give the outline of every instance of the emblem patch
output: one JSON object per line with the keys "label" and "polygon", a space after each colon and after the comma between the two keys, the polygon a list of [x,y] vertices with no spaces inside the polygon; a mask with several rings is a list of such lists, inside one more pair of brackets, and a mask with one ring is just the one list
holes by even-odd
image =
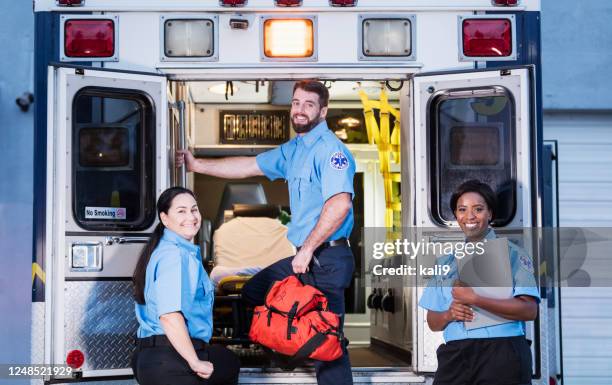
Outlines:
{"label": "emblem patch", "polygon": [[347,168],[349,164],[348,158],[341,152],[336,152],[331,155],[330,162],[330,166],[335,169],[338,170],[343,170]]}
{"label": "emblem patch", "polygon": [[525,270],[531,273],[535,272],[534,271],[533,263],[530,257],[526,256],[528,255],[521,254],[519,257],[519,262],[521,267]]}

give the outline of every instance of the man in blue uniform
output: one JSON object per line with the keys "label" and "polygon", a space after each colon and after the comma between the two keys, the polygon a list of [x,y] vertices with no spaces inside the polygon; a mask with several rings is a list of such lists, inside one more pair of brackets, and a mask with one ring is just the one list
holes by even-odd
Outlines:
{"label": "man in blue uniform", "polygon": [[[253,157],[237,157],[218,159],[196,159],[187,151],[177,151],[177,162],[179,166],[185,162],[188,170],[226,178],[236,179],[265,174],[271,180],[283,178],[288,184],[292,219],[288,226],[288,238],[298,249],[297,255],[279,261],[258,273],[243,288],[243,298],[255,305],[262,305],[267,291],[272,283],[295,273],[313,273],[303,275],[304,280],[318,288],[327,296],[330,310],[344,317],[344,291],[350,284],[354,268],[354,259],[347,240],[353,227],[353,179],[355,171],[355,161],[345,145],[329,130],[325,121],[329,96],[327,88],[319,81],[299,81],[294,86],[290,117],[296,134],[295,138],[274,149]],[[336,361],[315,363],[318,384],[335,385],[352,384],[352,374],[346,348],[345,354]]]}

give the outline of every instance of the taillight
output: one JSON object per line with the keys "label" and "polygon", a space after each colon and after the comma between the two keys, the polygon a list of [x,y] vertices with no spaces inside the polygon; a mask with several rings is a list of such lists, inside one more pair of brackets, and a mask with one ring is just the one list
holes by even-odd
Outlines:
{"label": "taillight", "polygon": [[496,6],[517,6],[519,2],[519,0],[492,0],[492,4]]}
{"label": "taillight", "polygon": [[512,23],[510,19],[504,18],[465,18],[462,23],[463,49],[463,53],[465,57],[507,57],[511,55],[513,51],[512,38]]}
{"label": "taillight", "polygon": [[84,0],[56,0],[58,6],[80,6],[84,5]]}
{"label": "taillight", "polygon": [[330,0],[329,2],[331,6],[338,7],[352,7],[356,6],[357,0]]}
{"label": "taillight", "polygon": [[219,1],[220,5],[227,7],[239,7],[244,6],[247,4],[247,0],[221,0]]}
{"label": "taillight", "polygon": [[81,367],[84,363],[85,359],[84,354],[79,350],[71,350],[67,355],[66,360],[66,364],[73,369],[77,369]]}
{"label": "taillight", "polygon": [[301,6],[302,4],[302,0],[275,0],[275,1],[276,6],[287,7],[294,7]]}
{"label": "taillight", "polygon": [[64,25],[64,53],[66,57],[73,58],[107,58],[112,57],[115,53],[115,24],[113,20],[109,19],[68,19]]}

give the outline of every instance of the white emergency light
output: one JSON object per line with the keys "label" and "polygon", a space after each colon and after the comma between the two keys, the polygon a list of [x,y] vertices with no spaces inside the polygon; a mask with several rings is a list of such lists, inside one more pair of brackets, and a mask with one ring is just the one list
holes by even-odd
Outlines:
{"label": "white emergency light", "polygon": [[360,60],[414,60],[414,33],[415,17],[411,15],[399,17],[385,15],[383,16],[376,16],[360,17],[361,37]]}
{"label": "white emergency light", "polygon": [[169,18],[162,16],[162,44],[161,61],[167,61],[194,60],[213,61],[218,59],[217,46],[217,16],[201,17],[194,18],[191,14],[189,18],[180,16]]}

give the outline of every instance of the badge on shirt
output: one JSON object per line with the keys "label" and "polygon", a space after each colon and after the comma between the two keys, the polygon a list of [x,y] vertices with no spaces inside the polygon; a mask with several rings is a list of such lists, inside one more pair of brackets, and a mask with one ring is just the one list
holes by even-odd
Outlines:
{"label": "badge on shirt", "polygon": [[526,256],[528,255],[521,254],[519,257],[519,262],[521,267],[525,270],[531,273],[534,273],[534,270],[533,263],[530,257]]}
{"label": "badge on shirt", "polygon": [[330,162],[330,166],[334,169],[339,170],[343,170],[347,168],[349,164],[348,158],[341,152],[336,152],[331,155]]}

